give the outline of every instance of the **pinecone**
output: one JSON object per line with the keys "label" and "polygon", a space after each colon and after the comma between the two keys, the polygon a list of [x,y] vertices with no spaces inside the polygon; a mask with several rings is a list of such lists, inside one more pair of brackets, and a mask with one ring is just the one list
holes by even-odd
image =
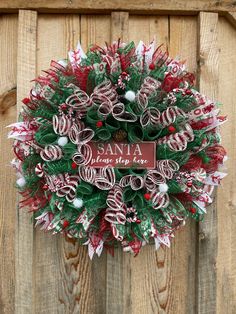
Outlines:
{"label": "pinecone", "polygon": [[118,130],[113,133],[113,138],[116,142],[120,142],[124,141],[127,137],[127,132],[125,130],[121,129]]}

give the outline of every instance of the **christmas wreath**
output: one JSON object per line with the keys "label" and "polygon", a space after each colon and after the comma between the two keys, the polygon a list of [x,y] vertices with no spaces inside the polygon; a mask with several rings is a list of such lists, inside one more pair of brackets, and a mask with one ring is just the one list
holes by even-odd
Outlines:
{"label": "christmas wreath", "polygon": [[142,41],[137,46],[132,42],[125,44],[118,41],[103,48],[97,45],[91,46],[85,55],[79,43],[76,51],[70,51],[68,59],[51,62],[51,68],[35,79],[34,86],[27,97],[22,100],[24,105],[20,113],[19,122],[12,124],[9,137],[14,139],[13,147],[16,157],[12,162],[18,177],[16,183],[21,195],[20,207],[30,207],[35,225],[54,234],[59,233],[75,238],[88,245],[90,258],[96,253],[100,255],[104,247],[112,253],[115,246],[120,242],[124,251],[130,251],[137,255],[141,247],[154,239],[157,249],[161,244],[169,246],[175,231],[184,225],[187,216],[199,221],[203,218],[207,204],[212,202],[211,195],[213,188],[226,175],[218,170],[226,158],[226,151],[220,144],[219,126],[225,121],[225,117],[219,115],[218,104],[209,99],[197,91],[194,86],[194,75],[186,71],[184,62],[172,58],[153,43],[146,47]]}

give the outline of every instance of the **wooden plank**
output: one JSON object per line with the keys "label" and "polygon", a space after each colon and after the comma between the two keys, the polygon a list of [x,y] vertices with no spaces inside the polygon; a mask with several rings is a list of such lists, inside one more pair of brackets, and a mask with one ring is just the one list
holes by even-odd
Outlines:
{"label": "wooden plank", "polygon": [[169,21],[167,16],[149,16],[147,17],[143,16],[131,15],[129,19],[129,28],[130,40],[133,40],[136,44],[141,40],[145,42],[147,44],[154,40],[157,46],[163,44],[164,44],[163,49],[167,49],[169,40],[168,35],[168,21]]}
{"label": "wooden plank", "polygon": [[[115,249],[115,256],[107,255],[106,280],[106,313],[130,313],[130,307],[131,303],[130,294],[130,286],[131,282],[130,279],[131,269],[129,261],[130,261],[130,256],[124,253],[123,252],[120,246]],[[112,12],[111,19],[111,42],[116,41],[120,38],[123,42],[128,42],[129,38],[129,18],[128,13],[124,12]]]}
{"label": "wooden plank", "polygon": [[[33,313],[34,294],[33,277],[33,268],[34,250],[33,243],[34,239],[33,234],[33,226],[30,222],[30,217],[26,209],[19,209],[17,217],[16,234],[16,309],[16,313]],[[27,11],[19,10],[18,34],[17,65],[17,110],[20,111],[21,105],[21,101],[29,92],[31,85],[30,80],[35,77],[36,65],[36,37],[37,17],[37,13],[32,11]]]}
{"label": "wooden plank", "polygon": [[106,13],[117,10],[145,14],[148,12],[155,14],[158,12],[163,13],[181,14],[186,12],[194,14],[200,11],[212,11],[217,12],[236,11],[236,4],[234,0],[224,0],[220,1],[212,0],[207,1],[205,0],[193,0],[189,1],[183,0],[155,0],[151,1],[141,0],[121,0],[117,1],[107,0],[94,1],[76,0],[71,1],[57,0],[37,0],[33,1],[17,0],[1,0],[0,9],[3,12],[13,12],[19,9],[29,9],[36,10],[40,12],[69,12],[90,13]]}
{"label": "wooden plank", "polygon": [[[204,221],[199,223],[199,235],[198,258],[198,312],[203,313],[216,313],[216,304],[217,274],[216,270],[217,254],[217,210],[216,201],[214,195],[214,201],[211,206],[208,207],[207,214]],[[207,95],[214,100],[217,100],[218,96],[219,72],[219,57],[218,34],[218,14],[212,13],[205,13],[201,12],[199,16],[199,37],[198,41],[199,49],[198,53],[199,63],[199,88],[200,92]]]}
{"label": "wooden plank", "polygon": [[127,42],[128,40],[128,36],[129,16],[128,12],[112,12],[111,17],[111,43],[112,41],[116,41],[120,38],[122,42]]}
{"label": "wooden plank", "polygon": [[229,22],[236,28],[236,12],[229,11],[228,13],[227,11],[225,15]]}
{"label": "wooden plank", "polygon": [[109,42],[110,40],[111,34],[110,15],[82,15],[81,18],[81,42],[83,49],[84,47],[85,52],[91,44],[93,44],[104,45],[106,41]]}
{"label": "wooden plank", "polygon": [[[85,251],[86,257],[86,262],[79,264],[79,270],[84,282],[90,282],[86,285],[81,285],[80,308],[81,313],[106,313],[106,301],[107,297],[106,293],[107,273],[107,258],[105,250],[100,258],[95,256],[91,262],[88,258],[87,247]],[[111,19],[110,15],[100,15],[102,16],[94,15],[90,16],[86,15],[81,15],[81,43],[85,52],[90,45],[95,43],[99,45],[104,46],[105,42],[110,42],[111,34]]]}
{"label": "wooden plank", "polygon": [[[59,235],[54,236],[36,229],[35,234],[35,283],[34,281],[36,299],[35,300],[35,313],[78,313],[79,309],[81,290],[81,285],[87,286],[89,281],[82,281],[84,276],[89,277],[90,270],[88,266],[88,262],[84,250],[79,248],[77,241],[67,239]],[[49,68],[51,60],[59,60],[67,57],[68,50],[75,48],[80,36],[80,16],[76,15],[43,15],[39,15],[38,22],[37,51],[37,75],[41,70],[45,70]],[[83,275],[80,271],[80,263],[84,263],[89,274]]]}
{"label": "wooden plank", "polygon": [[[140,255],[135,258],[126,254],[123,255],[123,273],[122,280],[127,277],[128,279],[123,286],[125,299],[124,313],[148,313],[195,313],[195,242],[196,236],[194,223],[190,227],[189,223],[185,228],[177,233],[175,238],[172,242],[172,248],[168,249],[162,248],[156,252],[153,245],[149,245],[144,247]],[[184,21],[179,18],[175,17],[168,19],[168,17],[149,17],[131,16],[129,26],[129,40],[134,39],[136,43],[141,39],[147,43],[155,38],[158,44],[164,41],[164,46],[169,46],[171,56],[175,56],[179,52],[183,51],[184,55],[181,55],[183,59],[187,58],[191,65],[191,70],[196,70],[196,53],[197,35],[196,30],[197,22],[195,18],[191,17]]]}
{"label": "wooden plank", "polygon": [[11,153],[11,143],[7,138],[7,134],[9,130],[5,127],[14,122],[16,118],[16,103],[14,99],[9,102],[9,95],[8,90],[12,91],[12,88],[16,86],[16,62],[17,40],[17,16],[15,15],[0,16],[0,61],[1,59],[0,74],[1,78],[0,85],[0,96],[5,95],[5,97],[1,97],[0,104],[0,147],[2,147],[0,161],[0,248],[0,276],[1,280],[0,289],[0,306],[2,314],[13,313],[15,310],[15,233],[16,211],[16,192],[14,188],[15,180],[15,176],[14,172],[10,170],[10,161],[13,157],[13,153]]}
{"label": "wooden plank", "polygon": [[226,166],[227,177],[222,181],[222,186],[218,188],[217,197],[218,219],[218,244],[217,267],[217,314],[224,313],[236,313],[236,269],[235,265],[236,255],[236,236],[235,232],[236,218],[236,191],[235,187],[236,173],[235,163],[236,161],[236,133],[235,124],[236,108],[235,104],[236,94],[236,78],[235,74],[236,62],[236,30],[228,22],[225,18],[220,18],[219,23],[219,29],[218,42],[220,47],[219,64],[219,100],[223,105],[221,109],[223,114],[228,115],[228,122],[221,128],[222,139],[222,143],[226,149],[229,157]]}

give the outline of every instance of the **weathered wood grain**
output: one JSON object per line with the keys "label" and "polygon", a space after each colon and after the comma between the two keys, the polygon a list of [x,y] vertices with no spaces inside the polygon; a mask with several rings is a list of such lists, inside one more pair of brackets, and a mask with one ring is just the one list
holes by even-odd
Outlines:
{"label": "weathered wood grain", "polygon": [[169,40],[168,35],[168,21],[169,21],[167,16],[147,16],[149,17],[135,15],[131,15],[129,18],[129,32],[130,40],[133,40],[136,44],[141,40],[145,42],[147,44],[154,40],[157,46],[163,44],[163,49],[169,48],[168,47]]}
{"label": "weathered wood grain", "polygon": [[[16,229],[16,303],[16,313],[32,313],[34,305],[34,274],[33,270],[34,252],[34,247],[33,226],[30,222],[29,215],[26,209],[18,209]],[[17,68],[17,110],[19,114],[21,107],[21,101],[29,92],[31,85],[30,80],[35,77],[36,65],[36,35],[37,13],[32,11],[23,11],[19,11],[18,28]]]}
{"label": "weathered wood grain", "polygon": [[7,96],[9,90],[16,85],[16,62],[17,40],[17,15],[4,15],[0,17],[0,58],[1,62],[0,71],[0,96],[6,95],[5,96],[0,104],[0,145],[1,149],[0,162],[0,276],[1,280],[0,289],[0,310],[2,314],[14,313],[15,305],[15,237],[16,205],[16,195],[14,186],[15,180],[15,176],[13,171],[10,167],[10,161],[13,157],[11,150],[11,143],[7,138],[7,134],[9,130],[5,127],[14,122],[16,118],[16,106],[7,106],[3,103]]}
{"label": "weathered wood grain", "polygon": [[232,25],[236,28],[236,12],[228,11],[230,12],[226,12],[225,16]]}
{"label": "weathered wood grain", "polygon": [[[106,271],[106,304],[105,313],[130,313],[131,307],[130,308],[131,302],[131,288],[130,275],[131,273],[130,256],[125,256],[120,246],[115,249],[115,256],[107,255],[106,260],[107,260]],[[124,12],[113,12],[111,16],[111,37],[110,41],[117,41],[119,38],[126,43],[129,39],[129,18],[128,13]]]}
{"label": "weathered wood grain", "polygon": [[[53,236],[50,234],[44,233],[39,230],[35,230],[35,261],[34,265],[35,273],[35,293],[38,297],[35,301],[35,313],[78,313],[81,289],[81,279],[79,271],[80,261],[84,260],[84,256],[79,250],[77,242],[63,238],[62,236]],[[49,15],[40,15],[38,19],[37,54],[37,75],[41,70],[45,70],[49,68],[51,60],[59,60],[67,57],[68,49],[75,48],[80,35],[80,17],[75,15],[54,15],[53,18]]]}
{"label": "weathered wood grain", "polygon": [[[216,265],[217,259],[217,208],[214,193],[212,205],[208,207],[204,221],[199,223],[199,235],[198,258],[198,311],[201,313],[216,313],[216,299],[217,277]],[[199,63],[199,88],[200,92],[207,95],[214,100],[217,100],[218,96],[219,70],[219,56],[218,33],[218,14],[212,13],[205,13],[201,12],[199,16],[199,34],[198,43],[199,49],[198,53]]]}
{"label": "weathered wood grain", "polygon": [[81,18],[81,44],[85,51],[90,45],[95,43],[103,46],[106,41],[108,42],[110,41],[111,31],[111,21],[110,23],[111,18],[110,15],[82,15]]}
{"label": "weathered wood grain", "polygon": [[[131,257],[130,263],[131,267],[131,313],[194,313],[195,307],[195,290],[194,286],[195,278],[195,225],[187,226],[178,232],[173,240],[171,249],[161,248],[156,253],[152,245],[145,247],[143,251],[135,259]],[[169,46],[170,55],[175,56],[177,51],[183,51],[182,59],[187,58],[191,65],[191,70],[196,70],[196,19],[191,17],[186,20],[182,21],[181,18],[173,17],[164,19],[164,16],[159,24],[159,18],[150,17],[145,19],[138,17],[138,22],[133,21],[134,25],[130,30],[130,39],[134,36],[137,41],[144,38],[146,42],[156,37],[158,43],[163,42]],[[151,27],[146,23],[149,18]],[[149,30],[154,29],[153,33]]]}
{"label": "weathered wood grain", "polygon": [[235,74],[236,64],[236,30],[224,18],[220,18],[219,23],[219,30],[218,41],[220,49],[219,60],[219,101],[224,105],[221,107],[222,114],[227,115],[228,119],[227,123],[221,128],[222,136],[222,142],[226,149],[229,157],[224,170],[228,173],[227,177],[223,180],[222,185],[218,188],[217,197],[218,248],[217,263],[217,289],[216,314],[224,313],[231,314],[236,313],[236,269],[235,265],[236,255],[236,235],[235,231],[236,221],[236,191],[235,187],[236,173],[236,135],[235,121],[236,113],[236,78]]}
{"label": "weathered wood grain", "polygon": [[101,0],[97,1],[91,0],[73,0],[69,1],[59,0],[36,0],[32,1],[18,0],[1,0],[0,6],[0,10],[4,12],[15,11],[19,8],[22,9],[32,9],[37,10],[40,12],[69,12],[76,11],[80,13],[103,13],[117,10],[124,11],[131,11],[134,13],[139,13],[146,14],[147,12],[152,13],[157,13],[157,11],[163,13],[171,12],[169,13],[179,14],[188,11],[191,13],[195,13],[201,11],[212,11],[217,12],[236,11],[236,4],[234,0],[224,0],[220,1],[212,0],[193,0],[189,1],[183,0],[156,0],[150,1],[142,0],[136,1],[138,0]]}
{"label": "weathered wood grain", "polygon": [[120,38],[121,41],[124,42],[128,42],[129,38],[128,39],[129,31],[128,29],[129,25],[129,16],[128,12],[112,12],[111,17],[111,43],[112,41],[116,41]]}
{"label": "weathered wood grain", "polygon": [[7,91],[0,95],[0,113],[2,114],[6,112],[9,108],[16,105],[16,87],[13,88]]}

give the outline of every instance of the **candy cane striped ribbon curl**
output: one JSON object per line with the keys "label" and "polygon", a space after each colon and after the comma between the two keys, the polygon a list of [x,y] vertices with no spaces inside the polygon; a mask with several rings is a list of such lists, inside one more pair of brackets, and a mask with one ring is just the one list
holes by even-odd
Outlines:
{"label": "candy cane striped ribbon curl", "polygon": [[159,122],[162,126],[163,127],[169,126],[171,124],[175,122],[177,117],[182,116],[184,118],[188,117],[187,116],[183,110],[175,106],[171,106],[173,107],[168,107],[166,110],[161,113]]}
{"label": "candy cane striped ribbon curl", "polygon": [[86,144],[82,144],[77,146],[77,152],[72,156],[72,160],[78,165],[87,165],[90,161],[92,157],[92,150],[90,146]]}
{"label": "candy cane striped ribbon curl", "polygon": [[131,175],[127,175],[120,179],[119,185],[122,187],[126,187],[129,186],[134,190],[138,190],[144,187],[144,178],[140,176]]}
{"label": "candy cane striped ribbon curl", "polygon": [[115,184],[115,173],[114,168],[108,166],[103,168],[98,169],[96,175],[94,183],[95,186],[102,190],[110,190]]}
{"label": "candy cane striped ribbon curl", "polygon": [[162,184],[166,182],[164,175],[159,172],[156,170],[148,170],[146,175],[145,182],[145,187],[146,187],[148,191],[155,191],[158,185]]}
{"label": "candy cane striped ribbon curl", "polygon": [[58,160],[62,158],[62,149],[57,145],[47,145],[40,153],[41,158],[45,161],[53,161]]}
{"label": "candy cane striped ribbon curl", "polygon": [[113,224],[122,224],[124,225],[126,221],[126,206],[123,201],[122,196],[123,198],[123,192],[122,188],[118,185],[115,185],[109,192],[107,199],[107,203],[108,207],[106,210],[105,219],[109,222]]}
{"label": "candy cane striped ribbon curl", "polygon": [[146,77],[137,95],[136,94],[136,98],[139,109],[143,110],[143,109],[147,107],[148,103],[148,99],[152,93],[154,93],[159,87],[160,89],[161,84],[159,81],[151,77]]}
{"label": "candy cane striped ribbon curl", "polygon": [[73,125],[69,131],[68,135],[72,143],[77,144],[84,144],[88,142],[92,139],[94,135],[94,131],[92,129],[88,128],[86,128],[82,129],[81,125],[79,125],[73,124]]}
{"label": "candy cane striped ribbon curl", "polygon": [[171,150],[176,151],[184,151],[187,147],[188,142],[192,142],[194,139],[194,134],[192,129],[190,125],[188,124],[186,124],[182,130],[174,134],[168,135],[158,140],[158,144],[167,144]]}
{"label": "candy cane striped ribbon curl", "polygon": [[80,166],[78,169],[78,174],[81,180],[82,179],[84,181],[89,183],[92,184],[94,183],[96,176],[96,169],[88,166]]}
{"label": "candy cane striped ribbon curl", "polygon": [[[124,239],[124,235],[121,234],[121,233],[116,226],[116,225],[115,223],[111,223],[111,230],[114,237],[115,238],[119,241],[122,241]],[[109,217],[108,218],[109,220]]]}
{"label": "candy cane striped ribbon curl", "polygon": [[144,110],[140,118],[140,122],[142,126],[142,127],[146,127],[150,125],[155,125],[159,123],[161,114],[160,115],[160,111],[156,108],[152,107],[151,107],[144,109]]}
{"label": "candy cane striped ribbon curl", "polygon": [[151,194],[152,206],[154,209],[165,208],[169,205],[169,197],[167,193],[163,193],[156,190],[153,190]]}
{"label": "candy cane striped ribbon curl", "polygon": [[72,122],[71,118],[63,114],[64,115],[59,116],[55,115],[53,117],[53,129],[56,134],[63,135],[67,135],[70,130],[72,126]]}
{"label": "candy cane striped ribbon curl", "polygon": [[156,166],[157,171],[161,173],[166,179],[172,179],[173,176],[175,172],[179,170],[179,166],[178,163],[173,160],[169,160],[167,159],[165,160],[161,160],[157,161]]}
{"label": "candy cane striped ribbon curl", "polygon": [[119,121],[134,122],[137,120],[137,116],[133,113],[126,111],[125,110],[125,105],[122,103],[118,103],[114,105],[112,109],[112,114],[115,119]]}
{"label": "candy cane striped ribbon curl", "polygon": [[67,105],[77,112],[80,118],[84,117],[91,106],[92,104],[92,102],[90,98],[87,94],[87,93],[82,90],[74,85],[75,84],[70,84],[67,86],[73,88],[73,94],[68,97],[65,102]]}
{"label": "candy cane striped ribbon curl", "polygon": [[118,95],[114,87],[111,82],[108,80],[95,87],[93,93],[90,98],[92,103],[98,104],[98,113],[104,117],[111,113],[113,107],[118,101]]}
{"label": "candy cane striped ribbon curl", "polygon": [[71,175],[70,177],[69,175],[69,180],[66,181],[68,181],[67,184],[60,188],[58,190],[56,194],[60,197],[66,197],[67,201],[72,203],[75,198],[76,194],[76,189],[78,185],[79,180],[79,176],[77,175]]}

